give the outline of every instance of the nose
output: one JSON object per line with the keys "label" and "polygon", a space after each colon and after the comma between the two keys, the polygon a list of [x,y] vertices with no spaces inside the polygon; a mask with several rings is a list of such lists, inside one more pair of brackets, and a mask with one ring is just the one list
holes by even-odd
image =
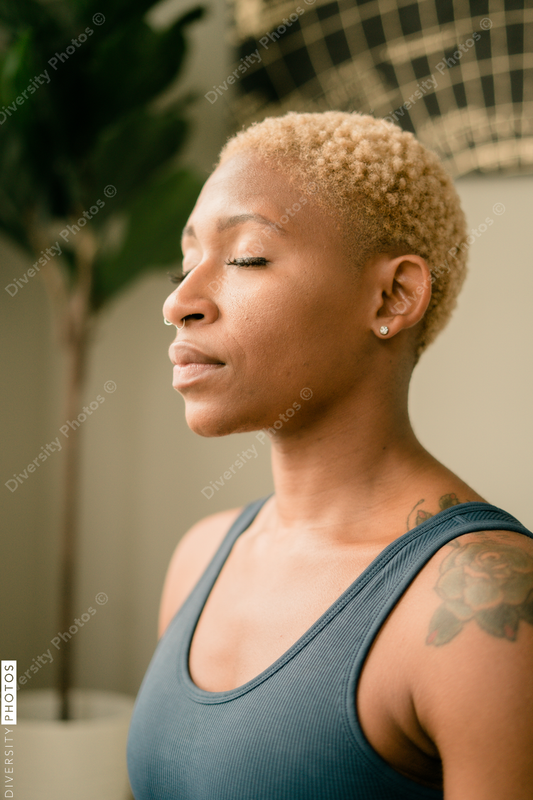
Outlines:
{"label": "nose", "polygon": [[179,328],[187,321],[197,320],[198,324],[208,324],[214,322],[219,317],[219,310],[215,298],[216,293],[213,289],[216,281],[207,284],[198,265],[168,297],[163,306],[163,316],[170,323]]}

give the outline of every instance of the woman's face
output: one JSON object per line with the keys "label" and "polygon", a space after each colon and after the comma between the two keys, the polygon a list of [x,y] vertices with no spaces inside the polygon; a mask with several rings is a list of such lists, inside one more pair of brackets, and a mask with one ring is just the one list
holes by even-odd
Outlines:
{"label": "woman's face", "polygon": [[293,433],[355,389],[372,349],[369,313],[365,314],[365,283],[346,258],[334,220],[313,201],[313,187],[292,186],[286,174],[265,166],[256,156],[247,152],[234,157],[217,169],[206,182],[184,231],[183,244],[185,278],[164,303],[164,316],[178,326],[186,318],[185,328],[178,332],[168,354],[175,365],[173,385],[185,398],[187,423],[193,431],[208,437],[271,427],[287,409],[295,409],[279,430],[280,437]]}

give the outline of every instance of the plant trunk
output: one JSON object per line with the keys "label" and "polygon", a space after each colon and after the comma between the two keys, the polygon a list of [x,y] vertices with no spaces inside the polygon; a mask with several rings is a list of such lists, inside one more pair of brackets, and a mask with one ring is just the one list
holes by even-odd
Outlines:
{"label": "plant trunk", "polygon": [[[60,568],[60,629],[62,633],[68,632],[74,621],[74,595],[76,563],[76,548],[78,533],[79,487],[80,458],[81,452],[80,446],[81,440],[77,430],[70,433],[64,444],[64,487],[62,531],[62,560]],[[65,402],[66,420],[75,420],[80,412],[86,360],[86,337],[75,339],[69,344],[67,354],[67,381]],[[60,719],[65,720],[70,719],[69,690],[72,686],[72,640],[68,639],[59,649],[59,687],[61,707]]]}
{"label": "plant trunk", "polygon": [[[66,366],[65,409],[65,422],[75,420],[81,411],[87,357],[89,334],[91,282],[96,245],[90,229],[78,234],[76,242],[77,280],[75,288],[70,296],[63,330],[67,361]],[[64,458],[63,509],[61,544],[60,589],[60,630],[64,635],[74,623],[74,609],[76,578],[76,558],[78,535],[80,490],[81,440],[80,430],[71,430],[64,444]],[[73,684],[73,639],[68,638],[60,648],[58,660],[58,686],[60,698],[60,720],[71,719],[69,692]]]}

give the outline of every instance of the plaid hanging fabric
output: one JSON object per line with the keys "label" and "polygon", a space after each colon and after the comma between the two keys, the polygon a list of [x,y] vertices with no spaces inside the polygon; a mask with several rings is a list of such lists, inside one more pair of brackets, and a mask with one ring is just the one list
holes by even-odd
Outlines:
{"label": "plaid hanging fabric", "polygon": [[[491,3],[487,0],[358,0],[290,0],[229,0],[232,17],[230,33],[236,54],[232,91],[227,101],[234,127],[288,111],[354,110],[385,118],[416,134],[420,141],[438,153],[455,177],[475,171],[531,172],[533,168],[533,7],[520,0]],[[213,97],[222,96],[223,88],[213,87]]]}

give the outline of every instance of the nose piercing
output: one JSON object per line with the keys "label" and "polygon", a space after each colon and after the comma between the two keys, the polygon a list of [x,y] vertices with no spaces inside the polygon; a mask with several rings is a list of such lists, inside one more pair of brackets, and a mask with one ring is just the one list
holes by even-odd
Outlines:
{"label": "nose piercing", "polygon": [[[184,317],[183,322],[184,323],[180,326],[175,326],[176,328],[176,330],[180,330],[185,327],[186,320]],[[165,324],[171,326],[169,325],[173,325],[173,323],[172,323],[165,318],[164,321]]]}

